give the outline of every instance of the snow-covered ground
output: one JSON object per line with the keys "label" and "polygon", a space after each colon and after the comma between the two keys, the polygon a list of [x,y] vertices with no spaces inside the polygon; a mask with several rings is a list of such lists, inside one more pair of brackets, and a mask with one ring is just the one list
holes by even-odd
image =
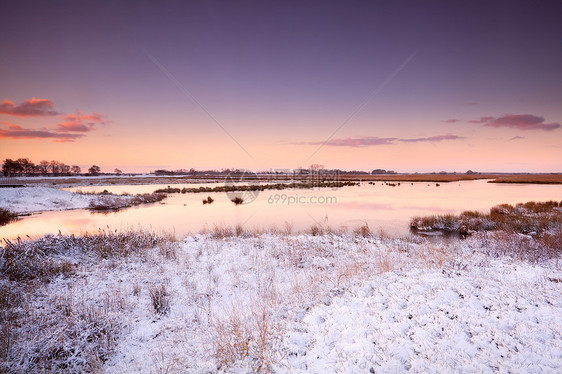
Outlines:
{"label": "snow-covered ground", "polygon": [[291,351],[296,353],[290,361],[293,372],[350,372],[454,372],[471,373],[502,372],[511,373],[534,372],[560,372],[562,365],[561,287],[546,278],[544,269],[522,264],[511,264],[495,261],[483,268],[479,267],[460,272],[452,271],[417,269],[402,273],[393,272],[368,279],[362,284],[331,300],[330,304],[316,306],[298,325],[298,331],[291,331],[286,341]]}
{"label": "snow-covered ground", "polygon": [[[89,310],[101,321],[110,319],[120,326],[113,353],[103,365],[103,371],[110,373],[258,372],[301,373],[472,372],[484,373],[509,372],[560,372],[562,367],[562,271],[557,259],[532,264],[508,258],[493,258],[481,251],[483,244],[495,244],[477,237],[463,241],[440,242],[417,239],[405,240],[347,235],[281,235],[266,234],[253,237],[216,238],[199,235],[124,258],[68,257],[79,267],[75,276],[56,278],[33,296],[39,321]],[[154,310],[152,294],[160,287],[165,287],[169,311],[161,313]],[[41,342],[40,332],[32,337]],[[33,343],[24,347],[33,350]]]}
{"label": "snow-covered ground", "polygon": [[24,187],[22,188],[0,188],[0,207],[7,209],[14,213],[29,213],[33,212],[57,210],[80,209],[87,208],[92,200],[99,198],[94,195],[84,195],[47,187]]}
{"label": "snow-covered ground", "polygon": [[0,188],[0,207],[17,214],[23,214],[44,211],[52,211],[78,209],[84,209],[89,207],[91,203],[120,207],[127,206],[133,200],[133,196],[83,194],[46,187],[22,187],[20,188]]}

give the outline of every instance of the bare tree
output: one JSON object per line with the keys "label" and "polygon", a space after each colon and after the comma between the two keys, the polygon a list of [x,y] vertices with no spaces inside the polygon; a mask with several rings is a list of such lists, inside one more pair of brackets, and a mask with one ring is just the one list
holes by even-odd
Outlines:
{"label": "bare tree", "polygon": [[48,174],[49,170],[49,161],[43,160],[39,163],[38,167],[39,173],[43,174],[44,175]]}
{"label": "bare tree", "polygon": [[92,175],[97,175],[101,173],[101,169],[100,167],[96,165],[92,165],[88,170],[88,173]]}

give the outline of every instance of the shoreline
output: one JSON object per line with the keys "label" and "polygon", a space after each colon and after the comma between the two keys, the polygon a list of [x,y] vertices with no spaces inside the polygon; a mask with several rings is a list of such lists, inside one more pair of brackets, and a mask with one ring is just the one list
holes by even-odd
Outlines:
{"label": "shoreline", "polygon": [[66,191],[57,188],[49,187],[18,187],[3,189],[0,193],[0,207],[20,217],[43,212],[72,210],[81,209],[87,209],[96,211],[117,210],[145,203],[153,203],[161,200],[165,198],[165,194],[146,194],[132,195],[128,194],[124,195],[83,193]]}
{"label": "shoreline", "polygon": [[[311,175],[276,175],[256,174],[257,179],[251,179],[247,177],[243,180],[256,180],[262,183],[275,183],[279,181],[309,182],[320,181],[336,182],[340,181],[363,182],[399,182],[442,183],[477,180],[490,179],[490,183],[554,184],[562,184],[562,173],[531,173],[527,174],[493,173],[471,174],[445,174],[421,173],[419,174],[379,174],[373,175],[369,174]],[[160,176],[152,175],[116,176],[102,175],[100,176],[89,176],[25,177],[16,179],[30,186],[36,186],[64,188],[113,185],[178,184],[224,183],[227,176],[200,176],[192,175]]]}

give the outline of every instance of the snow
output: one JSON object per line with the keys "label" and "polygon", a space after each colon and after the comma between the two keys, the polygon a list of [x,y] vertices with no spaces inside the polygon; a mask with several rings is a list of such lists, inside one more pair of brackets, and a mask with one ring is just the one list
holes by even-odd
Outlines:
{"label": "snow", "polygon": [[[101,305],[108,300],[119,300],[112,313],[118,313],[123,327],[114,353],[103,369],[108,373],[141,372],[255,372],[266,368],[280,373],[468,372],[559,372],[562,368],[562,272],[556,260],[533,264],[506,258],[491,258],[481,252],[481,242],[468,240],[461,242],[436,242],[356,237],[351,235],[291,236],[265,234],[253,237],[215,238],[204,235],[190,236],[175,246],[170,255],[158,248],[126,259],[82,260],[76,277],[60,278],[46,286],[51,299],[68,299],[68,293],[93,305]],[[170,297],[170,312],[162,315],[153,311],[149,292],[152,286],[165,284]]]}
{"label": "snow", "polygon": [[[422,372],[440,371],[453,372],[555,372],[562,368],[562,333],[560,287],[543,280],[542,269],[523,265],[495,263],[488,269],[476,268],[467,273],[453,273],[436,270],[417,270],[404,274],[388,273],[370,280],[360,287],[349,290],[344,296],[334,298],[330,304],[317,306],[303,319],[301,329],[308,332],[308,338],[304,342],[301,334],[297,333],[297,342],[289,335],[287,342],[296,352],[300,351],[290,363],[298,369],[292,372],[401,372],[405,371]],[[533,283],[519,277],[520,273],[537,279]],[[501,273],[489,270],[501,268]]]}
{"label": "snow", "polygon": [[47,187],[24,187],[22,188],[0,188],[0,207],[7,209],[14,213],[29,213],[43,211],[62,210],[87,208],[91,201],[98,198],[93,195],[83,195],[79,194]]}
{"label": "snow", "polygon": [[55,211],[88,208],[92,202],[96,205],[119,208],[129,206],[134,197],[125,195],[106,195],[84,194],[78,193],[47,187],[24,187],[22,188],[0,188],[0,207],[17,214],[24,214],[45,211]]}

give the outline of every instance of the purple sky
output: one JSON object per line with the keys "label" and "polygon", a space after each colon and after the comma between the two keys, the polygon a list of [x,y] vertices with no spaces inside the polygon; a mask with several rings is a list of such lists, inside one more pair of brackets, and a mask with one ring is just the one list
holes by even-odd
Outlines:
{"label": "purple sky", "polygon": [[387,168],[402,171],[476,170],[487,171],[562,171],[562,6],[557,1],[383,2],[219,2],[103,2],[0,2],[0,158],[30,157],[35,163],[47,158],[80,165],[100,164],[102,169],[140,171],[162,168],[201,168],[244,167],[256,170],[305,166],[315,163],[347,169]]}

